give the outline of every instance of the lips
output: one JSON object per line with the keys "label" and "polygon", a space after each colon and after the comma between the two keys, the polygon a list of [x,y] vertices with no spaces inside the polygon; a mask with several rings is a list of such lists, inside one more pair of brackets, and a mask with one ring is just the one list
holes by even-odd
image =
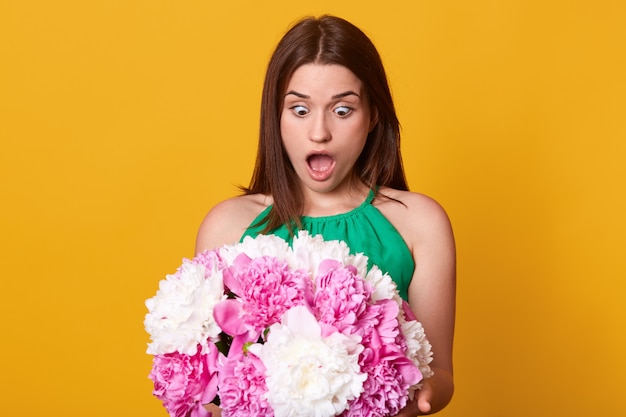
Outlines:
{"label": "lips", "polygon": [[335,165],[335,161],[333,157],[327,154],[323,153],[315,153],[307,156],[307,164],[309,171],[310,176],[314,179],[320,181],[328,179],[334,170]]}

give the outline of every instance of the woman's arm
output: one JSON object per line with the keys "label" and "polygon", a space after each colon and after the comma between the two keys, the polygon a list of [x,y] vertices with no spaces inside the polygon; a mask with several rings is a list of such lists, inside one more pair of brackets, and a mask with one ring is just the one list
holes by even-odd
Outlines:
{"label": "woman's arm", "polygon": [[197,235],[195,249],[196,254],[206,250],[214,249],[226,244],[233,244],[238,242],[246,230],[254,220],[267,206],[271,202],[268,197],[260,195],[246,195],[226,200],[221,202],[212,208],[205,217],[201,224]]}
{"label": "woman's arm", "polygon": [[411,403],[398,415],[404,417],[434,413],[441,410],[450,402],[454,390],[452,357],[455,314],[456,282],[456,259],[454,237],[448,216],[438,203],[423,195],[409,192],[389,191],[387,195],[404,203],[388,202],[378,206],[399,231],[411,249],[415,263],[415,269],[409,289],[409,303],[418,320],[423,324],[427,338],[432,345],[433,359],[430,365],[434,372],[433,377],[426,379],[421,390],[416,393],[416,400]]}
{"label": "woman's arm", "polygon": [[409,303],[417,318],[423,325],[428,339],[432,346],[433,360],[430,365],[435,374],[432,378],[426,381],[423,389],[417,395],[420,413],[434,413],[444,408],[451,400],[454,388],[452,359],[456,296],[456,261],[454,237],[448,216],[438,204],[432,200],[420,196],[417,207],[412,240],[412,250],[416,266],[409,290]]}

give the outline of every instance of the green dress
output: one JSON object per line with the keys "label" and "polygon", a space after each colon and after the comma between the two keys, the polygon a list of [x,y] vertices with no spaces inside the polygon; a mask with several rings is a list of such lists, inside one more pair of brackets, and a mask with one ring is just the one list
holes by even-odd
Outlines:
{"label": "green dress", "polygon": [[[370,190],[368,196],[364,202],[350,212],[330,216],[316,217],[302,216],[302,230],[307,230],[312,236],[321,234],[325,240],[341,240],[346,242],[353,254],[362,253],[368,257],[369,267],[376,265],[384,272],[388,273],[397,285],[401,297],[408,302],[408,287],[411,281],[415,266],[412,255],[404,240],[396,229],[371,202],[374,198],[374,192]],[[268,213],[273,206],[269,206],[253,221],[241,239],[247,236],[256,237],[263,228],[263,224],[257,225]],[[287,226],[283,225],[269,232],[290,242],[294,239],[290,234]]]}

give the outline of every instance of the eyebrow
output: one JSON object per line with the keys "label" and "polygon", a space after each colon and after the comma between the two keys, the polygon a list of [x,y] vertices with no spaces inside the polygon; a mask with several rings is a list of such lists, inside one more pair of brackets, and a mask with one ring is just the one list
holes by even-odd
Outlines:
{"label": "eyebrow", "polygon": [[[351,90],[344,92],[334,95],[331,97],[333,100],[342,98],[348,96],[353,95],[359,98],[360,98],[360,95],[355,92]],[[290,95],[294,95],[299,98],[304,99],[310,99],[311,97],[307,95],[297,92],[293,90],[289,90],[285,95],[285,96]]]}

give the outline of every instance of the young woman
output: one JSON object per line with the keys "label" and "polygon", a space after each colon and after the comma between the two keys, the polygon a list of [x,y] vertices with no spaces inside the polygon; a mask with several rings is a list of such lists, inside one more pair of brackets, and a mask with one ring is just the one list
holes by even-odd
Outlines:
{"label": "young woman", "polygon": [[[330,16],[304,19],[291,28],[279,43],[269,63],[263,91],[259,148],[252,180],[244,195],[221,202],[208,212],[199,230],[196,247],[197,252],[240,241],[245,236],[272,233],[289,240],[296,230],[303,229],[329,240],[343,239],[354,252],[362,252],[382,270],[389,273],[421,322],[432,345],[434,376],[426,380],[415,398],[399,415],[405,417],[437,412],[449,403],[453,392],[452,353],[455,307],[455,249],[453,235],[447,215],[437,203],[424,195],[408,191],[401,160],[399,126],[383,66],[375,47],[363,32],[345,20]],[[220,415],[217,406],[208,405],[214,416]]]}

